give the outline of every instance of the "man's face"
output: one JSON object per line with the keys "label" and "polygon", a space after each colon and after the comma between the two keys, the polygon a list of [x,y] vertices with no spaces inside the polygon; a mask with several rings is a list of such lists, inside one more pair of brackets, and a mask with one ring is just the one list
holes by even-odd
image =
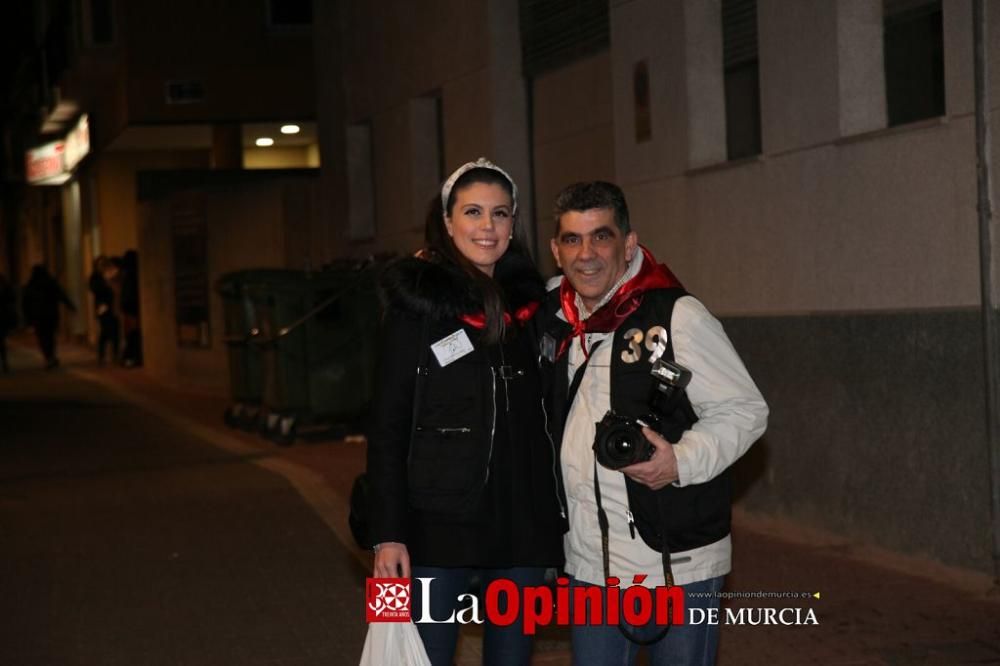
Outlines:
{"label": "man's face", "polygon": [[601,208],[566,212],[559,219],[558,233],[551,241],[551,249],[556,262],[588,309],[592,310],[624,274],[637,249],[637,235],[633,231],[624,236],[615,223],[613,210]]}

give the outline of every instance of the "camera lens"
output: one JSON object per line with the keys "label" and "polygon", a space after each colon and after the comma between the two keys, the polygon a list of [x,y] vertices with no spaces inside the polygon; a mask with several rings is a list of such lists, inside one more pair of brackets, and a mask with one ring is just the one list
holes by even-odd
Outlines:
{"label": "camera lens", "polygon": [[610,442],[610,445],[615,458],[630,460],[635,447],[635,443],[628,433],[621,433]]}
{"label": "camera lens", "polygon": [[636,461],[636,450],[638,445],[637,436],[641,438],[641,433],[637,433],[634,429],[622,424],[618,424],[610,429],[605,435],[603,450],[605,454],[603,463],[607,466],[614,469],[629,465]]}
{"label": "camera lens", "polygon": [[646,422],[621,416],[609,411],[597,426],[594,445],[593,446],[597,462],[610,469],[618,469],[649,459],[652,447],[646,440],[640,429]]}

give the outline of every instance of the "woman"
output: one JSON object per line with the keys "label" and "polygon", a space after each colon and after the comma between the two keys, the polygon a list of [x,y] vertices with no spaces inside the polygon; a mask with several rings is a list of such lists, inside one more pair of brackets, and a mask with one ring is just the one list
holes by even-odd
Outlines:
{"label": "woman", "polygon": [[93,270],[89,279],[89,288],[94,298],[95,313],[99,324],[99,337],[97,347],[97,357],[99,366],[104,364],[107,348],[111,347],[111,356],[112,362],[117,361],[119,354],[119,319],[115,310],[115,293],[109,278],[113,278],[116,269],[112,262],[102,255],[94,260]]}
{"label": "woman", "polygon": [[[385,310],[378,385],[368,449],[368,468],[373,494],[372,536],[376,546],[374,576],[430,578],[431,615],[439,621],[450,617],[475,576],[484,590],[493,579],[510,578],[520,586],[543,584],[545,567],[561,565],[564,516],[554,461],[554,444],[546,437],[533,334],[525,328],[544,293],[544,285],[525,248],[523,225],[517,223],[517,186],[502,169],[483,159],[463,165],[444,184],[436,210],[427,219],[427,246],[417,257],[405,258],[387,268],[381,284]],[[531,641],[518,621],[508,627],[485,626],[484,664],[523,664],[530,660]],[[452,664],[459,627],[458,623],[416,624],[433,664]],[[422,585],[412,586],[414,618],[421,617]]]}
{"label": "woman", "polygon": [[121,316],[122,332],[124,339],[124,347],[122,351],[122,364],[126,367],[137,367],[142,365],[142,341],[140,323],[140,301],[138,255],[135,250],[127,250],[121,258],[119,307]]}

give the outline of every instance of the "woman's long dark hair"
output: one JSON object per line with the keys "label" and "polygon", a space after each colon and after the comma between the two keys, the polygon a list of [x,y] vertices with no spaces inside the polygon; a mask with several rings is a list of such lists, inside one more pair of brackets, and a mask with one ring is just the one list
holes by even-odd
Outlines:
{"label": "woman's long dark hair", "polygon": [[[439,194],[432,200],[425,226],[425,240],[427,249],[433,254],[456,265],[471,279],[477,292],[481,295],[486,322],[481,338],[484,343],[492,344],[504,338],[506,330],[503,315],[507,307],[505,295],[500,284],[477,267],[459,251],[445,228],[444,210]],[[487,168],[474,168],[463,174],[455,183],[449,195],[447,210],[450,218],[458,192],[475,183],[481,183],[501,186],[514,199],[511,182],[497,171]],[[525,256],[530,260],[523,227],[514,216],[513,235],[508,248],[498,264],[513,253]]]}

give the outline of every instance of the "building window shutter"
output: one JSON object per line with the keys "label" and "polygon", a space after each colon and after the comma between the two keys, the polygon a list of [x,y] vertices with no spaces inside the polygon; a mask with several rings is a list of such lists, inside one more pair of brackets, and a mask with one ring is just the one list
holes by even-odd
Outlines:
{"label": "building window shutter", "polygon": [[608,0],[520,0],[520,17],[523,67],[525,76],[530,78],[546,71],[560,67],[607,48],[609,44],[609,23]]}
{"label": "building window shutter", "polygon": [[761,131],[757,15],[757,0],[722,0],[722,19],[725,99],[727,143],[727,159],[733,160],[756,155],[761,152]]}
{"label": "building window shutter", "polygon": [[945,110],[944,60],[942,9],[940,0],[883,0],[884,60],[888,125],[893,126],[944,115]]}

